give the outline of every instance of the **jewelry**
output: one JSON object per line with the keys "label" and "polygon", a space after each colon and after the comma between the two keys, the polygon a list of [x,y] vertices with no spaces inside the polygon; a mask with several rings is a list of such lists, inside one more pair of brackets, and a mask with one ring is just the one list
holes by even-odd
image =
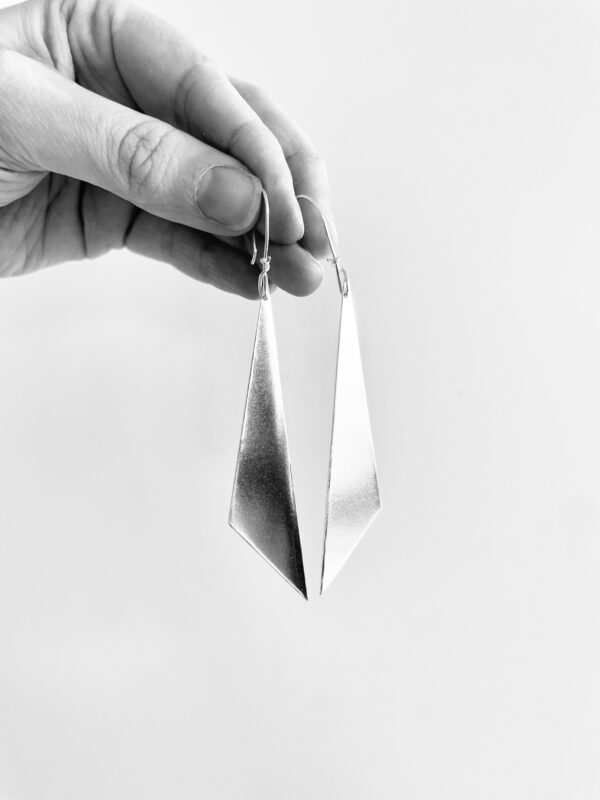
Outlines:
{"label": "jewelry", "polygon": [[340,265],[340,259],[336,253],[325,215],[316,201],[306,195],[299,195],[297,199],[309,202],[316,210],[324,225],[332,256],[328,260],[335,265],[341,298],[340,321],[327,496],[321,582],[321,594],[329,587],[353,551],[381,508],[379,488],[354,307],[347,273]]}
{"label": "jewelry", "polygon": [[[307,599],[307,593],[288,445],[268,277],[270,267],[269,244],[269,205],[267,196],[263,189],[263,198],[265,213],[265,235],[263,256],[259,260],[261,270],[258,280],[260,304],[245,408],[231,502],[229,524],[301,594]],[[254,253],[251,263],[255,264],[257,252],[254,238]]]}

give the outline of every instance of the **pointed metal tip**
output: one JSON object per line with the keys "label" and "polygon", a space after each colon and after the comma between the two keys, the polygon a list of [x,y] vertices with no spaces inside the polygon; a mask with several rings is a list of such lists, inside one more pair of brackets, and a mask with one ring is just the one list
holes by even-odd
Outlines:
{"label": "pointed metal tip", "polygon": [[327,571],[326,571],[324,567],[321,579],[320,591],[320,595],[322,595],[328,590],[335,579],[339,574],[357,545],[355,546],[348,554],[342,563],[340,563],[336,569]]}
{"label": "pointed metal tip", "polygon": [[307,596],[287,436],[271,304],[262,298],[255,336],[253,353],[229,515],[229,525],[295,589],[303,596]]}
{"label": "pointed metal tip", "polygon": [[306,585],[304,580],[304,576],[302,576],[302,580],[296,583],[282,572],[267,559],[263,557],[265,561],[271,565],[279,575],[284,578],[284,579],[304,600],[308,601],[308,595]]}
{"label": "pointed metal tip", "polygon": [[320,589],[320,595],[324,594],[340,573],[350,557],[358,546],[366,533],[381,510],[382,506],[380,496],[378,496],[378,503],[371,517],[365,526],[362,532],[345,554],[343,558],[338,560],[337,564],[331,565],[331,559],[328,563],[327,556],[327,539],[325,539],[325,547],[323,555],[321,580]]}
{"label": "pointed metal tip", "polygon": [[297,590],[300,595],[304,598],[304,600],[308,602],[309,600],[308,592],[306,586],[302,589],[303,590],[299,589]]}
{"label": "pointed metal tip", "polygon": [[304,571],[302,562],[300,564],[293,577],[286,574],[263,553],[243,532],[238,529],[232,521],[232,516],[230,513],[229,525],[247,544],[289,584],[294,590],[308,601],[308,596]]}
{"label": "pointed metal tip", "polygon": [[291,579],[286,576],[275,567],[274,568],[286,581],[304,600],[308,601],[308,595],[306,585],[304,581],[297,584],[292,581]]}

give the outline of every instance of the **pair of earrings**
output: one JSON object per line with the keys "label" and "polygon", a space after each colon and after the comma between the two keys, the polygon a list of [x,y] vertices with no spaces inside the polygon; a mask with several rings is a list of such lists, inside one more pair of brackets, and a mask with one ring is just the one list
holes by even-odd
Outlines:
{"label": "pair of earrings", "polygon": [[[259,261],[261,270],[258,280],[260,305],[230,510],[229,524],[297,590],[307,599],[307,593],[289,453],[269,287],[269,202],[263,190],[265,214],[264,252]],[[329,468],[321,581],[321,593],[328,587],[339,572],[381,507],[355,315],[348,277],[335,251],[325,216],[316,201],[304,194],[297,199],[310,203],[322,218],[336,271],[341,298],[340,322]],[[255,244],[252,263],[256,262],[257,253]]]}

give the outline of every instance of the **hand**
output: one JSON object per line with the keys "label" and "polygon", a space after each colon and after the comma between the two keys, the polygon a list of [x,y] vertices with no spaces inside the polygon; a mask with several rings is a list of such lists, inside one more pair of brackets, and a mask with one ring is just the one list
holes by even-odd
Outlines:
{"label": "hand", "polygon": [[322,225],[310,205],[297,203],[295,194],[310,194],[328,210],[328,187],[325,167],[304,134],[259,88],[228,77],[172,27],[138,7],[112,0],[32,0],[0,11],[0,275],[24,274],[58,262],[98,256],[120,246],[170,263],[191,276],[247,297],[257,297],[257,268],[249,265],[248,250],[241,235],[257,225],[261,229],[261,185],[270,199],[272,281],[293,294],[304,295],[318,288],[323,270],[305,248],[320,258],[328,251]]}

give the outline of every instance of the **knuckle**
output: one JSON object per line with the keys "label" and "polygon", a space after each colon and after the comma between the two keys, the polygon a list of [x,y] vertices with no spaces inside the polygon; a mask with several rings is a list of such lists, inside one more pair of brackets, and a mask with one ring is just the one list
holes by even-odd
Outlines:
{"label": "knuckle", "polygon": [[253,117],[239,122],[232,130],[227,146],[230,152],[235,153],[245,149],[246,143],[254,140],[261,131],[261,124],[258,119]]}
{"label": "knuckle", "polygon": [[258,85],[251,85],[252,101],[254,106],[260,109],[269,109],[276,105],[271,92]]}
{"label": "knuckle", "polygon": [[83,0],[37,0],[44,6],[47,11],[51,12],[56,11],[68,22],[75,18],[88,20],[88,23],[93,23],[95,18],[105,14],[112,15],[118,13],[124,13],[128,9],[132,8],[133,4],[127,0]]}
{"label": "knuckle", "polygon": [[41,10],[44,16],[44,19],[48,19],[48,15],[62,15],[68,8],[68,0],[35,0],[31,5]]}
{"label": "knuckle", "polygon": [[326,164],[319,152],[310,145],[306,145],[296,151],[290,159],[293,169],[294,174],[300,178],[305,179],[309,178],[320,186],[324,187],[328,187],[328,172]]}
{"label": "knuckle", "polygon": [[252,105],[261,107],[271,102],[271,94],[260,86],[249,82],[241,80],[237,82],[238,89],[244,98],[252,104]]}
{"label": "knuckle", "polygon": [[324,160],[318,151],[311,147],[310,147],[305,150],[304,157],[304,162],[311,171],[326,175],[327,173],[327,168]]}
{"label": "knuckle", "polygon": [[0,46],[0,80],[8,89],[13,80],[18,69],[19,64],[22,59],[17,52]]}
{"label": "knuckle", "polygon": [[184,72],[178,82],[173,102],[175,122],[178,128],[188,131],[190,127],[190,121],[194,119],[199,88],[203,86],[208,72],[216,72],[217,68],[215,63],[207,56],[201,53],[197,53],[193,62]]}
{"label": "knuckle", "polygon": [[325,162],[320,153],[316,149],[311,146],[307,146],[304,151],[303,155],[303,159],[308,168],[314,171],[317,171],[325,174],[327,170]]}
{"label": "knuckle", "polygon": [[239,122],[233,129],[225,146],[227,151],[247,163],[251,159],[250,166],[261,174],[274,176],[285,171],[285,158],[279,142],[274,134],[263,122],[258,116],[252,116]]}
{"label": "knuckle", "polygon": [[120,176],[124,181],[129,192],[135,195],[142,193],[146,194],[159,187],[168,172],[176,145],[174,141],[175,132],[152,121],[143,121],[132,126],[118,137],[116,162]]}

